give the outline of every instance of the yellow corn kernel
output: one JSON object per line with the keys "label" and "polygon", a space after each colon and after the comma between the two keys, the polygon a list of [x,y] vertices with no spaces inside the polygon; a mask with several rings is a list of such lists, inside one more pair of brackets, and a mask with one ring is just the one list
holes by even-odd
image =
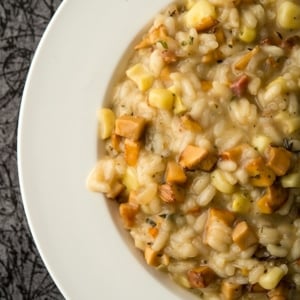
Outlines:
{"label": "yellow corn kernel", "polygon": [[270,144],[272,140],[267,136],[262,135],[258,135],[253,137],[251,144],[256,150],[262,154],[265,150]]}
{"label": "yellow corn kernel", "polygon": [[110,109],[106,108],[102,108],[97,111],[97,117],[99,126],[98,127],[98,134],[99,138],[104,139],[108,138],[111,136],[114,126],[115,120],[115,116],[114,112]]}
{"label": "yellow corn kernel", "polygon": [[196,0],[187,0],[186,6],[185,4],[187,10],[190,10],[194,4],[195,4]]}
{"label": "yellow corn kernel", "polygon": [[282,187],[287,188],[300,188],[300,173],[292,173],[281,177],[280,180]]}
{"label": "yellow corn kernel", "polygon": [[173,278],[176,283],[185,288],[190,289],[191,287],[191,285],[188,279],[185,275],[179,273],[179,274],[174,275]]}
{"label": "yellow corn kernel", "polygon": [[278,77],[272,81],[267,85],[266,90],[270,90],[268,89],[275,87],[276,85],[279,90],[278,92],[282,94],[283,93],[287,92],[287,86],[286,79],[284,77],[280,76]]}
{"label": "yellow corn kernel", "polygon": [[187,109],[185,105],[183,103],[181,96],[181,91],[180,87],[176,86],[177,85],[173,85],[169,87],[168,90],[173,93],[174,99],[174,113],[177,114],[181,114],[187,111]]}
{"label": "yellow corn kernel", "polygon": [[174,100],[174,96],[172,92],[169,90],[160,88],[150,89],[149,94],[148,101],[150,106],[155,107],[161,109],[170,110],[173,108]]}
{"label": "yellow corn kernel", "polygon": [[298,116],[291,116],[288,112],[284,111],[282,111],[280,112],[274,116],[274,120],[279,123],[280,126],[287,135],[290,134],[291,134],[299,129],[300,129],[300,117]]}
{"label": "yellow corn kernel", "polygon": [[175,94],[174,105],[174,113],[178,115],[179,114],[185,113],[187,110],[186,106],[183,103],[181,97],[180,97],[176,95]]}
{"label": "yellow corn kernel", "polygon": [[234,193],[232,197],[232,211],[238,213],[247,213],[250,209],[250,207],[251,205],[249,200],[244,194],[240,193]]}
{"label": "yellow corn kernel", "polygon": [[276,266],[271,268],[267,271],[267,272],[261,275],[258,282],[259,282],[260,286],[264,288],[265,289],[270,290],[276,287],[280,281],[287,272],[281,267]]}
{"label": "yellow corn kernel", "polygon": [[255,28],[251,28],[246,26],[242,26],[242,27],[239,34],[239,39],[244,42],[246,43],[250,43],[254,41],[256,37],[256,30]]}
{"label": "yellow corn kernel", "polygon": [[135,191],[139,188],[139,184],[137,176],[136,169],[133,167],[127,167],[126,171],[123,178],[122,182],[125,186],[129,192],[134,191]]}
{"label": "yellow corn kernel", "polygon": [[154,80],[154,76],[140,63],[137,64],[131,67],[126,71],[126,75],[138,85],[139,90],[144,91],[148,90],[152,85]]}
{"label": "yellow corn kernel", "polygon": [[211,182],[214,187],[219,191],[223,193],[230,194],[232,194],[234,191],[234,186],[230,183],[227,180],[224,174],[223,175],[223,171],[217,169],[211,173]]}
{"label": "yellow corn kernel", "polygon": [[217,16],[216,10],[213,4],[212,4],[206,0],[200,0],[194,4],[187,13],[185,17],[186,26],[189,28],[195,28],[198,30],[204,30],[209,28],[215,24]]}
{"label": "yellow corn kernel", "polygon": [[299,29],[300,27],[300,5],[290,1],[285,1],[278,7],[277,14],[277,21],[279,25],[280,26],[285,29]]}

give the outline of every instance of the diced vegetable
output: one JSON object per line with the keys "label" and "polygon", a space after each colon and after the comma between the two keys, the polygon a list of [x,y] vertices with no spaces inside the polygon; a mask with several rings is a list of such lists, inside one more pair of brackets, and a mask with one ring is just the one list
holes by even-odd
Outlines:
{"label": "diced vegetable", "polygon": [[277,21],[279,25],[280,26],[284,29],[299,29],[300,27],[300,5],[294,2],[290,1],[284,1],[279,6],[277,10]]}
{"label": "diced vegetable", "polygon": [[255,28],[251,28],[246,26],[242,26],[240,30],[239,36],[240,40],[246,43],[250,43],[254,41],[256,37],[256,30]]}
{"label": "diced vegetable", "polygon": [[144,254],[145,260],[148,265],[155,266],[158,264],[158,259],[157,261],[158,255],[157,257],[158,253],[157,252],[153,250],[150,246],[146,246],[145,251],[144,249]]}
{"label": "diced vegetable", "polygon": [[207,80],[201,80],[201,89],[205,92],[207,92],[212,89],[213,86],[211,81]]}
{"label": "diced vegetable", "polygon": [[292,158],[292,153],[284,148],[282,147],[277,147],[269,146],[266,150],[266,158],[267,160],[265,165],[272,169],[277,176],[282,176],[286,174],[290,167]]}
{"label": "diced vegetable", "polygon": [[191,285],[186,275],[184,274],[179,273],[175,273],[172,277],[173,277],[174,281],[181,286],[185,288],[191,289]]}
{"label": "diced vegetable", "polygon": [[175,95],[174,104],[174,113],[176,114],[180,114],[186,112],[187,110],[186,106],[183,103],[181,97],[180,97],[177,95]]}
{"label": "diced vegetable", "polygon": [[119,211],[123,224],[123,226],[127,229],[129,229],[133,227],[135,222],[135,217],[138,211],[139,207],[140,206],[130,203],[121,203],[119,207]]}
{"label": "diced vegetable", "polygon": [[133,141],[129,139],[125,139],[124,146],[124,154],[126,163],[130,166],[135,166],[138,160],[139,155],[141,146],[141,142],[137,141]]}
{"label": "diced vegetable", "polygon": [[181,165],[180,165],[174,161],[169,161],[167,165],[165,176],[165,179],[167,183],[181,184],[186,182],[187,178],[187,177]]}
{"label": "diced vegetable", "polygon": [[145,119],[141,117],[135,116],[124,115],[116,119],[115,124],[115,133],[120,136],[136,141],[142,136],[146,124]]}
{"label": "diced vegetable", "polygon": [[211,174],[211,182],[214,187],[219,191],[226,194],[230,194],[234,192],[234,185],[231,184],[227,179],[222,170],[218,169],[215,169]]}
{"label": "diced vegetable", "polygon": [[259,51],[259,47],[257,46],[250,51],[245,54],[240,58],[237,61],[234,65],[234,67],[238,70],[244,70],[247,66],[250,61]]}
{"label": "diced vegetable", "polygon": [[268,136],[262,135],[255,135],[253,138],[251,143],[254,148],[262,154],[263,154],[266,148],[270,145],[271,141],[271,140]]}
{"label": "diced vegetable", "polygon": [[241,285],[237,283],[231,282],[228,280],[223,280],[222,283],[221,288],[221,292],[224,299],[225,300],[232,300],[239,299],[242,294],[242,285]]}
{"label": "diced vegetable", "polygon": [[196,288],[204,288],[206,287],[214,281],[216,277],[216,275],[212,269],[211,269],[207,266],[202,266],[195,268],[188,271],[187,274],[188,279],[190,283],[191,287]]}
{"label": "diced vegetable", "polygon": [[228,149],[224,151],[220,154],[221,159],[227,160],[231,160],[235,162],[239,162],[243,153],[249,146],[248,144],[239,144],[238,146]]}
{"label": "diced vegetable", "polygon": [[300,173],[290,173],[280,178],[281,185],[285,188],[300,188]]}
{"label": "diced vegetable", "polygon": [[181,122],[181,123],[184,128],[184,129],[197,133],[202,132],[203,129],[202,128],[199,123],[194,120],[189,116],[188,115],[184,115],[180,118]]}
{"label": "diced vegetable", "polygon": [[251,160],[246,166],[246,170],[248,173],[250,182],[253,186],[260,187],[264,187],[271,186],[275,180],[276,178],[275,173],[268,167],[266,165],[262,157],[260,156],[256,158]]}
{"label": "diced vegetable", "polygon": [[130,68],[126,71],[126,75],[132,80],[133,80],[141,91],[147,91],[152,85],[154,80],[154,76],[140,63],[138,63]]}
{"label": "diced vegetable", "polygon": [[197,146],[192,145],[188,145],[181,154],[179,160],[180,165],[185,168],[192,169],[196,168],[198,164],[206,158],[209,152],[205,149]]}
{"label": "diced vegetable", "polygon": [[300,117],[298,116],[291,116],[288,112],[284,111],[281,111],[274,116],[274,120],[279,123],[279,125],[287,135],[291,134],[300,129]]}
{"label": "diced vegetable", "polygon": [[233,213],[227,210],[220,209],[214,208],[210,208],[208,211],[208,215],[207,220],[205,225],[206,229],[207,230],[215,221],[221,223],[231,226],[233,223],[235,219],[235,217]]}
{"label": "diced vegetable", "polygon": [[256,204],[260,213],[266,214],[270,214],[278,209],[287,201],[288,197],[288,191],[280,185],[275,184],[267,188],[265,194],[259,199],[257,200]]}
{"label": "diced vegetable", "polygon": [[249,79],[248,75],[244,74],[243,74],[232,83],[230,87],[234,95],[240,97],[244,94],[246,90],[248,85]]}
{"label": "diced vegetable", "polygon": [[209,152],[207,156],[206,156],[204,160],[203,160],[199,163],[198,168],[203,171],[210,172],[215,166],[217,162],[218,158],[218,157],[215,153],[211,152]]}
{"label": "diced vegetable", "polygon": [[249,212],[251,205],[249,198],[244,195],[244,194],[240,192],[238,193],[234,193],[232,197],[232,211],[238,213],[244,214],[248,212]]}
{"label": "diced vegetable", "polygon": [[183,113],[187,111],[187,109],[182,100],[181,95],[181,90],[176,86],[174,85],[170,87],[169,86],[168,90],[173,93],[174,99],[174,113],[177,115]]}
{"label": "diced vegetable", "polygon": [[139,184],[137,176],[136,169],[133,167],[127,167],[125,174],[123,178],[123,183],[126,187],[129,192],[131,191],[135,191],[139,188]]}
{"label": "diced vegetable", "polygon": [[273,266],[275,267],[272,267],[265,273],[260,276],[259,280],[259,284],[264,288],[268,290],[274,289],[279,283],[282,278],[286,275],[286,271],[284,268],[277,266]]}
{"label": "diced vegetable", "polygon": [[114,150],[115,149],[117,151],[121,150],[120,149],[120,144],[122,139],[121,136],[117,135],[114,131],[111,135],[111,144]]}
{"label": "diced vegetable", "polygon": [[105,139],[109,138],[112,134],[114,128],[115,122],[115,116],[114,112],[110,109],[106,108],[102,108],[97,111],[97,117],[99,126],[98,129],[98,135],[101,139]]}
{"label": "diced vegetable", "polygon": [[150,106],[155,107],[161,109],[170,110],[173,108],[174,100],[174,96],[172,92],[170,90],[166,89],[158,88],[154,88],[156,89],[151,89],[149,92],[148,101]]}
{"label": "diced vegetable", "polygon": [[280,282],[274,289],[270,290],[267,294],[269,299],[272,300],[284,300],[288,299],[289,289],[289,288],[287,285],[282,282]]}
{"label": "diced vegetable", "polygon": [[199,31],[207,30],[208,29],[215,25],[217,20],[217,15],[215,7],[211,3],[206,0],[199,0],[199,1],[195,3],[187,13],[185,18],[186,26],[189,28],[195,28]]}
{"label": "diced vegetable", "polygon": [[135,46],[135,50],[137,50],[151,46],[155,44],[159,41],[164,41],[167,37],[167,31],[165,26],[164,25],[160,25],[160,26],[153,28],[149,33],[145,35],[140,43]]}
{"label": "diced vegetable", "polygon": [[278,76],[277,78],[273,80],[267,85],[266,90],[268,90],[273,87],[276,86],[278,87],[280,91],[278,92],[282,93],[285,93],[287,90],[287,83],[285,78],[281,76]]}
{"label": "diced vegetable", "polygon": [[232,234],[232,240],[238,245],[241,250],[244,250],[251,246],[255,245],[258,241],[257,237],[255,233],[251,228],[246,221],[242,221],[237,224],[234,228]]}
{"label": "diced vegetable", "polygon": [[167,203],[182,202],[184,201],[184,190],[176,185],[174,184],[164,184],[159,186],[159,190],[158,193],[161,200]]}

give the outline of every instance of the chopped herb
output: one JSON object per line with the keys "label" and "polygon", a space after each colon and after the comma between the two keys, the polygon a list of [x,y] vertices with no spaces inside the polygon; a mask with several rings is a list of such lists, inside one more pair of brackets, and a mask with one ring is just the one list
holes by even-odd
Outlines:
{"label": "chopped herb", "polygon": [[167,218],[168,216],[168,214],[164,213],[166,214],[160,214],[159,217],[163,218]]}
{"label": "chopped herb", "polygon": [[280,32],[276,32],[277,36],[282,40],[283,38],[282,34]]}
{"label": "chopped herb", "polygon": [[146,220],[146,224],[147,223],[153,227],[155,227],[157,225],[155,221],[154,221],[150,218],[146,218],[145,222]]}
{"label": "chopped herb", "polygon": [[293,147],[293,141],[290,141],[292,140],[288,138],[284,138],[283,141],[283,147],[288,150],[291,151]]}
{"label": "chopped herb", "polygon": [[167,50],[168,49],[168,45],[166,41],[162,40],[160,40],[157,42],[161,44],[163,48]]}
{"label": "chopped herb", "polygon": [[177,11],[176,9],[173,10],[168,12],[170,17],[172,17],[176,15]]}
{"label": "chopped herb", "polygon": [[194,37],[190,36],[189,39],[189,40],[182,41],[181,44],[183,46],[192,45],[194,41]]}

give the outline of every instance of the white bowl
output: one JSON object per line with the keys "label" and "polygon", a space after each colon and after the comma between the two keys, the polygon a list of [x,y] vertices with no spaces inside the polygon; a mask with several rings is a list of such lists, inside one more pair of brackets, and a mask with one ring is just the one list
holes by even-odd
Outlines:
{"label": "white bowl", "polygon": [[135,250],[131,240],[118,222],[114,204],[108,202],[100,195],[88,192],[85,185],[87,175],[96,162],[97,156],[96,129],[96,110],[106,98],[108,87],[121,60],[128,47],[142,28],[150,22],[152,17],[170,1],[168,0],[116,0],[110,1],[88,0],[70,0],[64,1],[43,36],[33,61],[26,84],[20,113],[18,137],[18,161],[21,190],[28,221],[38,248],[45,263],[56,283],[67,299],[141,299],[145,300],[162,299],[195,299],[194,296],[178,287],[165,276],[146,266],[139,252]]}

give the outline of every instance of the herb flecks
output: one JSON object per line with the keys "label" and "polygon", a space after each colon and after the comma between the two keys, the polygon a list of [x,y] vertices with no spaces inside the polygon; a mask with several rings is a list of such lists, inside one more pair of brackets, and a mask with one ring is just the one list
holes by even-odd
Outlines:
{"label": "herb flecks", "polygon": [[181,44],[182,46],[193,45],[194,39],[194,37],[190,36],[188,40],[185,40],[181,42]]}
{"label": "herb flecks", "polygon": [[163,40],[159,40],[157,43],[161,44],[164,49],[168,50],[168,46],[167,42]]}

